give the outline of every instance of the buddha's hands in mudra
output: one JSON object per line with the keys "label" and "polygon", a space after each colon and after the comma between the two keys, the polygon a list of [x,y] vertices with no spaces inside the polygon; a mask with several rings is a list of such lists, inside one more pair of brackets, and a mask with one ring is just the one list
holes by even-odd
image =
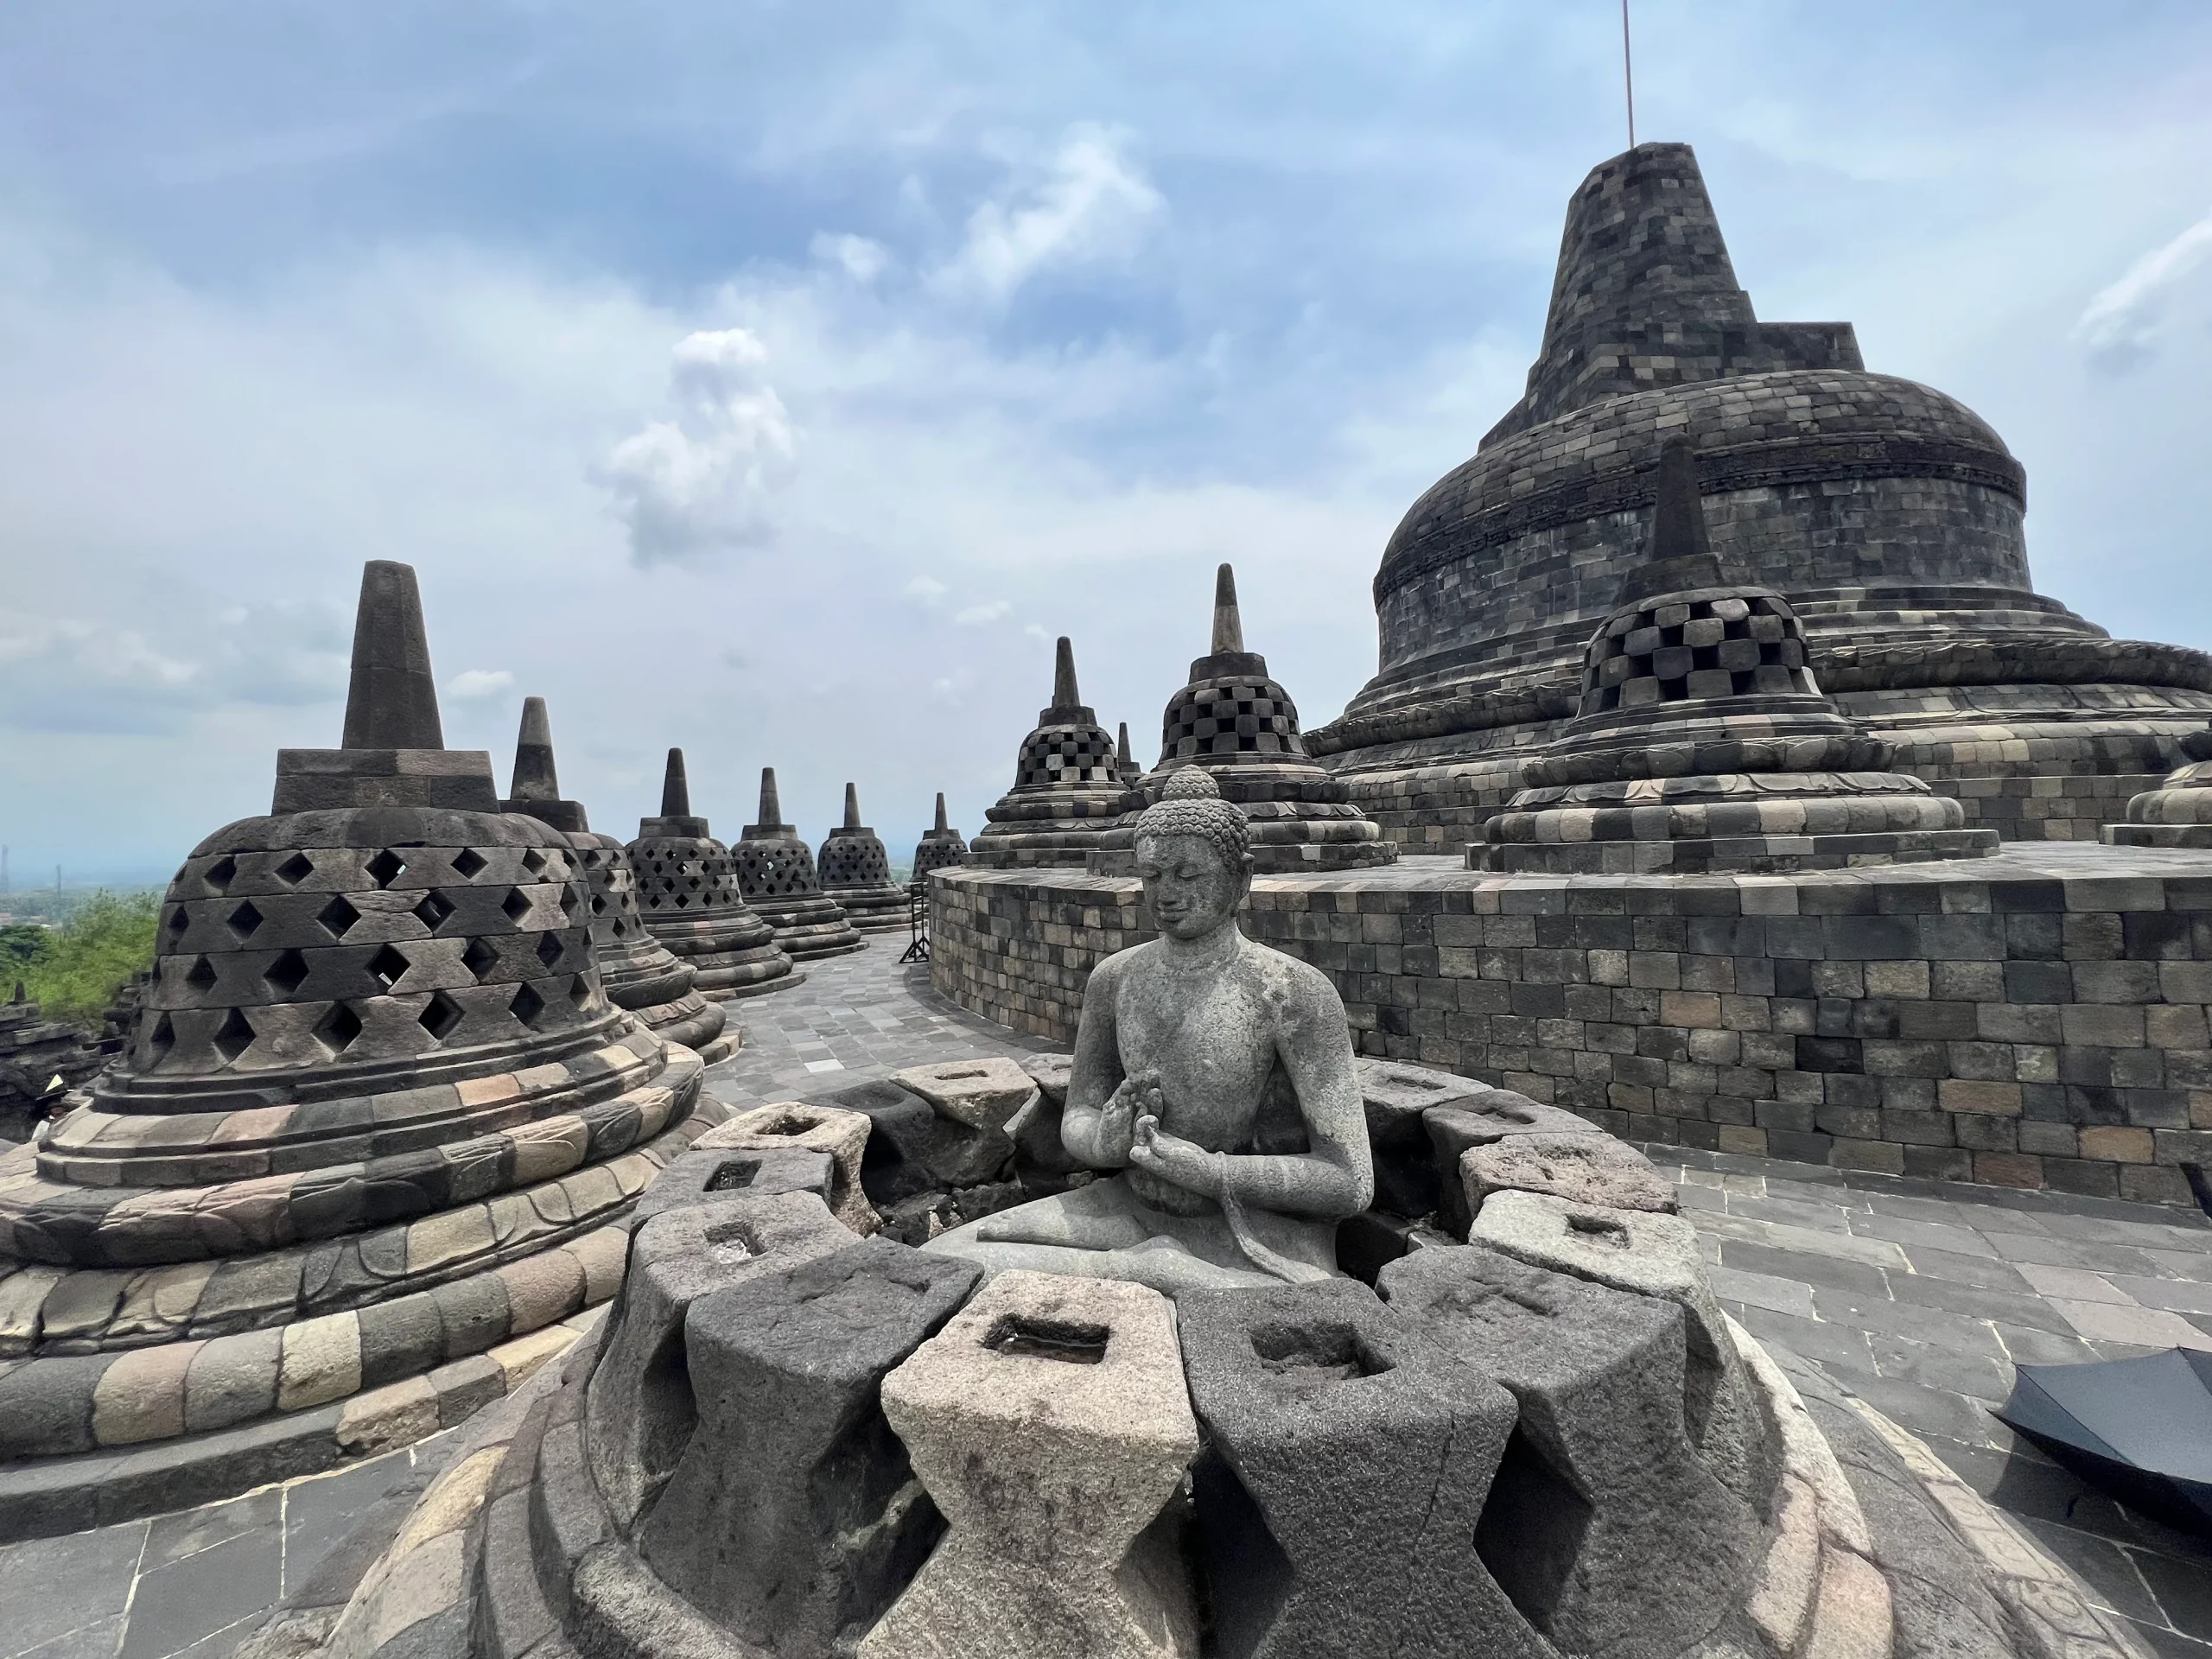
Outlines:
{"label": "buddha's hands in mudra", "polygon": [[1110,1165],[1132,1161],[1138,1120],[1148,1114],[1155,1118],[1165,1111],[1165,1103],[1157,1072],[1147,1070],[1126,1077],[1100,1109],[1096,1138],[1098,1151]]}
{"label": "buddha's hands in mudra", "polygon": [[1135,1120],[1130,1158],[1132,1164],[1162,1180],[1201,1195],[1218,1199],[1222,1195],[1222,1160],[1203,1147],[1160,1128],[1158,1116],[1147,1111]]}

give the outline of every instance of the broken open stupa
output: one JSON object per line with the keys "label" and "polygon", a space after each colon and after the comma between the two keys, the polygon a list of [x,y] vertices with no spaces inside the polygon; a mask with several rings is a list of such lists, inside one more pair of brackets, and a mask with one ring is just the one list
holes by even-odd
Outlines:
{"label": "broken open stupa", "polygon": [[509,799],[501,801],[502,810],[525,814],[563,831],[576,849],[589,889],[590,926],[603,987],[610,1001],[633,1014],[665,1041],[682,1043],[711,1065],[736,1052],[737,1036],[722,1006],[695,989],[696,968],[678,959],[647,930],[637,903],[637,880],[625,845],[613,837],[591,831],[582,803],[561,798],[545,700],[533,696],[524,700]]}
{"label": "broken open stupa", "polygon": [[776,940],[771,925],[746,904],[731,849],[710,836],[708,819],[691,814],[683,751],[673,747],[668,752],[660,816],[641,819],[639,837],[626,847],[638,880],[639,910],[653,936],[696,969],[695,988],[710,998],[727,1001],[790,988],[805,979]]}
{"label": "broken open stupa", "polygon": [[532,817],[500,812],[487,753],[445,749],[413,569],[378,561],[365,570],[341,747],[279,752],[271,813],[229,824],[195,847],[169,887],[130,1043],[46,1141],[0,1158],[0,1535],[69,1529],[190,1503],[436,1431],[495,1397],[571,1334],[551,1328],[612,1294],[622,1271],[627,1212],[652,1175],[702,1127],[699,1057],[658,1038],[606,996],[593,949],[588,880],[569,837]]}

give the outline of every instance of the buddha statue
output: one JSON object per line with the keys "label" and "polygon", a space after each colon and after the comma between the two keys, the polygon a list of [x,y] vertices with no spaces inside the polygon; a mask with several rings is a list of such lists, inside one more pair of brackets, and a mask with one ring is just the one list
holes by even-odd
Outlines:
{"label": "buddha statue", "polygon": [[1369,1206],[1374,1185],[1370,1154],[1344,1007],[1333,986],[1319,970],[1244,938],[1235,919],[1254,870],[1245,818],[1201,767],[1179,770],[1136,826],[1137,868],[1160,937],[1101,961],[1086,986],[1061,1130],[1067,1151],[1100,1173],[1089,1184],[948,1230],[924,1248],[973,1260],[993,1272],[1011,1268],[1132,1281],[1165,1291],[1317,1281],[1337,1275],[1336,1225]]}

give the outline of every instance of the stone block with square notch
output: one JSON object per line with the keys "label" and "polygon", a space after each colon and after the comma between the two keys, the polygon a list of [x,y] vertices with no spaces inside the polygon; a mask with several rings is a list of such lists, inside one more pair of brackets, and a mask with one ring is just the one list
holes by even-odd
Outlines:
{"label": "stone block with square notch", "polygon": [[1478,1370],[1463,1364],[1362,1285],[1338,1281],[1269,1291],[1191,1291],[1176,1298],[1185,1374],[1209,1448],[1193,1471],[1197,1530],[1216,1650],[1234,1659],[1331,1659],[1338,1655],[1452,1656],[1473,1652],[1550,1659],[1547,1646],[1471,1548],[1493,1478],[1515,1429],[1513,1399]]}
{"label": "stone block with square notch", "polygon": [[829,1205],[838,1219],[859,1235],[874,1231],[878,1221],[863,1190],[861,1173],[871,1123],[866,1115],[794,1101],[769,1103],[736,1115],[697,1138],[693,1150],[740,1149],[755,1151],[800,1149],[826,1153],[835,1166]]}
{"label": "stone block with square notch", "polygon": [[1008,1120],[1026,1105],[1039,1086],[1016,1062],[1001,1055],[983,1058],[941,1062],[904,1069],[893,1074],[891,1080],[930,1101],[934,1109],[946,1117],[980,1130],[1002,1130]]}
{"label": "stone block with square notch", "polygon": [[1426,1067],[1364,1058],[1355,1062],[1375,1170],[1376,1205],[1410,1218],[1427,1215],[1439,1208],[1441,1179],[1422,1116],[1429,1108],[1477,1098],[1494,1090],[1487,1084]]}
{"label": "stone block with square notch", "polygon": [[1440,1179],[1437,1224],[1455,1237],[1465,1238],[1471,1214],[1459,1172],[1463,1155],[1471,1147],[1494,1144],[1509,1137],[1535,1134],[1571,1135],[1591,1132],[1590,1122],[1562,1109],[1546,1105],[1512,1090],[1493,1090],[1478,1097],[1436,1106],[1423,1113],[1423,1123]]}
{"label": "stone block with square notch", "polygon": [[1502,1137],[1490,1144],[1471,1147],[1460,1155],[1459,1182],[1469,1212],[1477,1214],[1494,1193],[1516,1191],[1544,1193],[1580,1204],[1671,1215],[1678,1209],[1675,1188],[1643,1154],[1614,1137],[1592,1129],[1573,1134],[1535,1133]]}

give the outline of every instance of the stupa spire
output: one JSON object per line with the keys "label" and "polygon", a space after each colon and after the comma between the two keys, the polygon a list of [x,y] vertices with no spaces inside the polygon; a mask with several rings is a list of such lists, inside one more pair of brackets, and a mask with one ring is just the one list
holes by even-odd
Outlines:
{"label": "stupa spire", "polygon": [[1657,594],[1719,586],[1724,579],[1710,544],[1697,475],[1694,445],[1687,435],[1677,433],[1663,442],[1657,467],[1653,525],[1646,561],[1624,577],[1619,604]]}
{"label": "stupa spire", "polygon": [[1057,640],[1052,707],[1064,709],[1081,706],[1071,639],[1061,635]]}
{"label": "stupa spire", "polygon": [[783,823],[780,814],[779,791],[773,767],[764,767],[762,771],[757,825],[760,827],[780,827]]}
{"label": "stupa spire", "polygon": [[856,831],[863,829],[857,797],[856,785],[848,780],[845,789],[844,828],[849,831]]}
{"label": "stupa spire", "polygon": [[690,813],[687,777],[683,752],[680,747],[672,747],[668,750],[660,815],[664,817],[690,817]]}
{"label": "stupa spire", "polygon": [[1223,563],[1217,568],[1212,623],[1211,654],[1240,653],[1245,651],[1233,569],[1230,563]]}
{"label": "stupa spire", "polygon": [[392,749],[439,750],[444,744],[416,573],[410,565],[390,561],[370,561],[365,565],[353,639],[349,692],[340,747],[348,750]]}
{"label": "stupa spire", "polygon": [[940,791],[936,796],[934,830],[940,835],[945,834],[949,829],[946,798]]}
{"label": "stupa spire", "polygon": [[524,699],[509,798],[518,803],[550,802],[561,799],[546,704],[543,697],[533,696]]}

